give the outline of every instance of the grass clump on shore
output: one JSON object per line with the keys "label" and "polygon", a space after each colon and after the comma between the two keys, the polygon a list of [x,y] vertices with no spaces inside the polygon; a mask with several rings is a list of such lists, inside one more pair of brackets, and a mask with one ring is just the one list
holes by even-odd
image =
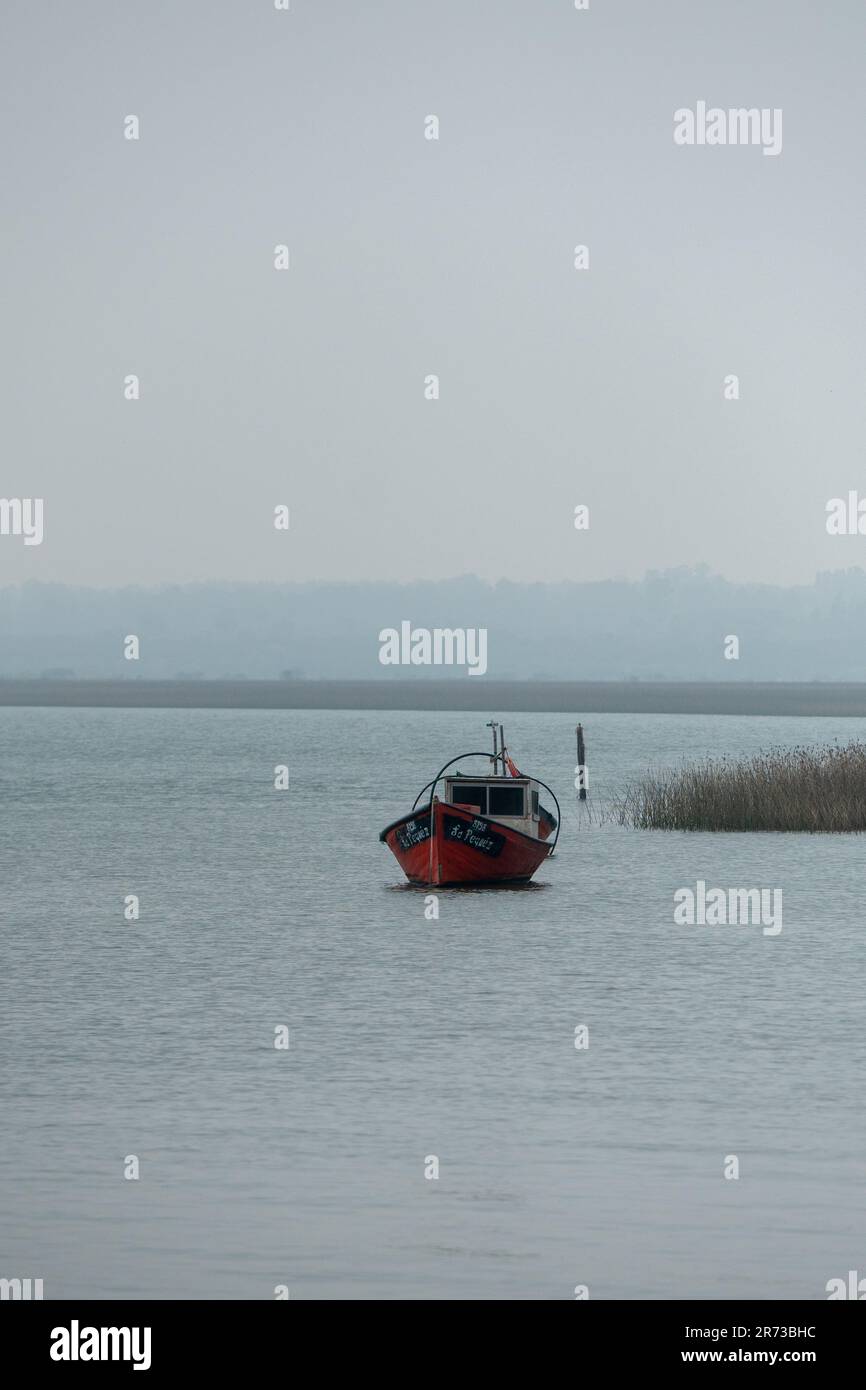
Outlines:
{"label": "grass clump on shore", "polygon": [[866,744],[852,742],[844,746],[771,750],[751,758],[710,760],[664,772],[650,772],[629,788],[617,804],[618,823],[636,828],[699,831],[781,831],[848,832],[866,830]]}

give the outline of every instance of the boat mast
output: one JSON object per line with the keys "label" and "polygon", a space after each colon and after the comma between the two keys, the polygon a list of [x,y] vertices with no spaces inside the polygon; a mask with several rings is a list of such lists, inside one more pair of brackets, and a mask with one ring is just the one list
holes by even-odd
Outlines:
{"label": "boat mast", "polygon": [[499,726],[500,734],[500,743],[502,767],[501,774],[504,778],[506,775],[506,749],[504,735],[504,725],[500,724]]}
{"label": "boat mast", "polygon": [[497,739],[497,723],[492,720],[487,722],[487,727],[491,728],[493,732],[493,746],[494,750],[492,759],[491,759],[494,775],[496,775],[497,767],[498,750]]}

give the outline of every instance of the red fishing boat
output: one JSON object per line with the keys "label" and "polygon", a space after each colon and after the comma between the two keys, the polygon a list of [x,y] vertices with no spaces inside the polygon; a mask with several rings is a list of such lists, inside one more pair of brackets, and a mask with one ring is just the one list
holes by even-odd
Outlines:
{"label": "red fishing boat", "polygon": [[[505,747],[503,726],[492,721],[494,754],[469,752],[450,760],[420,792],[411,811],[382,830],[379,837],[393,853],[410,882],[421,885],[508,884],[527,882],[554,850],[559,831],[558,819],[540,803],[540,789],[548,791],[560,814],[556,795],[540,780],[520,773]],[[487,759],[491,771],[480,776],[448,771],[457,763],[472,756]],[[419,806],[419,801],[429,792],[429,800]],[[442,783],[441,798],[436,792]]]}

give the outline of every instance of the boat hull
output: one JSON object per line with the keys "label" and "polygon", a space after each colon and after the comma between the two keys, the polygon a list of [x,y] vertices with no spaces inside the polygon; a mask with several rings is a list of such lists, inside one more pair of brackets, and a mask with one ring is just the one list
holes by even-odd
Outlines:
{"label": "boat hull", "polygon": [[464,884],[506,884],[527,882],[550,853],[549,845],[492,819],[437,800],[433,805],[432,818],[430,806],[420,808],[387,827],[379,836],[392,852],[411,883],[420,885],[453,886]]}

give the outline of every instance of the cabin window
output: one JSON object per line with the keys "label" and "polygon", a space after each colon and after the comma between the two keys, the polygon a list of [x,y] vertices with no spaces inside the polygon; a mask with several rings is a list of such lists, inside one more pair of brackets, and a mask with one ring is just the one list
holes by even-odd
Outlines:
{"label": "cabin window", "polygon": [[539,813],[539,793],[537,790],[533,790],[531,794],[532,814],[536,818]]}
{"label": "cabin window", "polygon": [[476,807],[481,814],[487,814],[487,787],[483,785],[465,785],[461,783],[454,783],[452,790],[453,800],[457,803]]}
{"label": "cabin window", "polygon": [[524,816],[524,788],[520,786],[491,786],[489,790],[490,806],[489,814],[493,816],[497,815],[519,817]]}

